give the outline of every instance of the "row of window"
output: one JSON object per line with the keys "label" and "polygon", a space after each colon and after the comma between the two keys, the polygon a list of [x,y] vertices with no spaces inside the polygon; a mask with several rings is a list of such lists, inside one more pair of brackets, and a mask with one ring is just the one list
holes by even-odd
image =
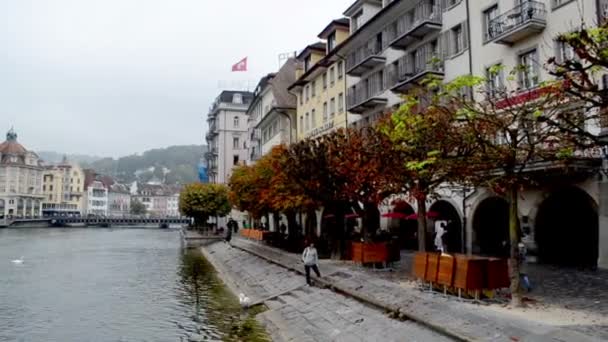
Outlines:
{"label": "row of window", "polygon": [[[317,83],[314,79],[310,84],[306,85],[303,90],[300,91],[300,105],[304,104],[305,100],[307,102],[312,98],[316,97],[317,91]],[[324,90],[328,88],[328,78],[329,80],[329,87],[333,87],[336,82],[336,66],[331,66],[327,72],[322,75],[322,86]],[[344,76],[344,64],[342,60],[337,63],[337,79],[341,81]]]}
{"label": "row of window", "polygon": [[[522,53],[518,57],[518,82],[520,89],[529,89],[538,86],[540,79],[540,67],[538,50],[535,48]],[[489,94],[495,94],[502,90],[504,85],[504,77],[502,67],[502,63],[498,63],[486,68],[485,71],[487,82],[487,90]],[[562,61],[577,58],[572,48],[564,43],[555,41],[555,56],[558,61]]]}
{"label": "row of window", "polygon": [[[310,112],[300,116],[300,131],[305,132],[311,129],[315,128],[316,122],[316,110],[314,109]],[[326,123],[329,119],[333,119],[336,114],[336,98],[334,97],[330,99],[329,106],[327,101],[323,103],[323,123]],[[344,110],[344,93],[339,93],[337,101],[337,113],[342,113]]]}

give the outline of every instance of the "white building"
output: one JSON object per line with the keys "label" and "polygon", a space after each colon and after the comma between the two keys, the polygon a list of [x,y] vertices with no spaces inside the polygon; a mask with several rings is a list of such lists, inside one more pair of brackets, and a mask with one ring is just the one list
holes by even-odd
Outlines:
{"label": "white building", "polygon": [[6,136],[6,141],[0,144],[0,226],[3,220],[16,217],[36,217],[41,215],[41,205],[44,198],[42,191],[42,175],[43,169],[40,164],[38,156],[33,152],[26,150],[22,145],[17,142],[17,134],[11,129]]}
{"label": "white building", "polygon": [[[351,21],[351,34],[338,53],[346,58],[347,90],[347,111],[361,114],[359,125],[369,123],[401,103],[400,95],[405,94],[423,78],[431,74],[448,81],[465,74],[486,75],[489,68],[498,64],[504,65],[505,73],[519,65],[529,66],[516,76],[521,97],[550,77],[542,65],[550,56],[567,57],[572,53],[554,42],[558,34],[577,28],[583,19],[588,25],[596,24],[608,1],[562,0],[356,0],[344,13]],[[525,242],[540,261],[561,265],[593,266],[608,267],[608,208],[600,203],[603,186],[597,180],[599,173],[599,160],[590,158],[566,170],[545,170],[557,179],[550,185],[525,190],[520,201],[519,216]],[[450,250],[492,255],[504,255],[508,250],[502,245],[508,238],[506,201],[488,189],[467,189],[447,186],[438,192],[440,197],[427,203],[429,209],[439,213],[441,220],[449,221],[458,233],[451,235]],[[488,87],[502,86],[508,75],[499,75],[489,82]],[[414,213],[416,204],[411,204],[408,210]]]}
{"label": "white building", "polygon": [[88,216],[108,216],[108,189],[101,180],[93,180],[85,185],[85,194],[84,198],[85,208],[84,213]]}
{"label": "white building", "polygon": [[295,80],[297,64],[295,59],[289,58],[277,73],[272,73],[262,78],[258,84],[253,94],[253,99],[247,111],[248,123],[248,141],[247,146],[249,150],[248,161],[253,162],[268,152],[275,146],[282,144],[289,144],[296,141],[296,97],[288,92],[288,88]]}
{"label": "white building", "polygon": [[245,162],[247,158],[246,140],[247,138],[247,117],[246,113],[253,96],[252,92],[240,91],[222,91],[216,99],[210,109],[207,119],[209,126],[208,132],[206,136],[207,144],[210,150],[207,154],[209,179],[211,183],[216,183],[223,184],[228,183],[233,167]]}

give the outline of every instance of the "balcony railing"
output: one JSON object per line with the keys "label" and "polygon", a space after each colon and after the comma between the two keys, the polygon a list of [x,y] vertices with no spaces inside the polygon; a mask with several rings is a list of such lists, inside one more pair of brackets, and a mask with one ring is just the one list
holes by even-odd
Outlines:
{"label": "balcony railing", "polygon": [[407,54],[398,60],[396,68],[395,65],[387,74],[387,82],[392,86],[391,90],[398,92],[405,92],[410,89],[426,76],[431,75],[442,77],[444,73],[444,64],[434,46],[426,45],[418,49],[413,54]]}
{"label": "balcony railing", "polygon": [[388,26],[386,33],[390,46],[396,48],[405,49],[413,42],[421,39],[426,35],[432,32],[441,30],[442,26],[442,14],[441,7],[437,5],[433,5],[433,1],[423,0],[418,3],[415,8],[405,14],[392,24]]}
{"label": "balcony railing", "polygon": [[488,24],[486,35],[487,41],[493,41],[505,44],[512,44],[542,31],[546,26],[546,13],[545,4],[541,2],[529,0],[524,2],[512,9],[491,20]]}
{"label": "balcony railing", "polygon": [[347,59],[346,66],[347,74],[355,76],[359,76],[368,70],[376,66],[385,62],[385,58],[379,55],[382,51],[382,43],[374,40],[351,53]]}
{"label": "balcony railing", "polygon": [[388,102],[386,98],[381,97],[382,92],[385,90],[384,83],[384,71],[382,70],[371,75],[367,78],[363,79],[353,87],[349,88],[347,95],[347,103],[348,111],[355,113],[362,113],[367,110],[379,106],[384,105]]}

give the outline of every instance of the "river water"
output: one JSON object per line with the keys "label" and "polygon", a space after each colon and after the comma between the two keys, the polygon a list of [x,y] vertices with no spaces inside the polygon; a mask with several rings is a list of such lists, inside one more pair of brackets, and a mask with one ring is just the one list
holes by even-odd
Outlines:
{"label": "river water", "polygon": [[[185,341],[193,334],[213,340],[227,339],[230,330],[235,331],[234,323],[242,318],[241,310],[234,298],[228,295],[209,265],[196,254],[181,252],[179,232],[172,230],[148,229],[21,229],[0,229],[0,341]],[[21,257],[25,260],[21,265],[11,261]]]}

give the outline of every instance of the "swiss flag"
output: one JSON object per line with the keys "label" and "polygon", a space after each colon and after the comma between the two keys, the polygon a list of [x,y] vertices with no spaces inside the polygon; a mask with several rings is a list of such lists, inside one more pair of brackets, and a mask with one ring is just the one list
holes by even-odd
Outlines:
{"label": "swiss flag", "polygon": [[247,71],[247,57],[246,57],[240,61],[232,66],[232,72],[236,72]]}

